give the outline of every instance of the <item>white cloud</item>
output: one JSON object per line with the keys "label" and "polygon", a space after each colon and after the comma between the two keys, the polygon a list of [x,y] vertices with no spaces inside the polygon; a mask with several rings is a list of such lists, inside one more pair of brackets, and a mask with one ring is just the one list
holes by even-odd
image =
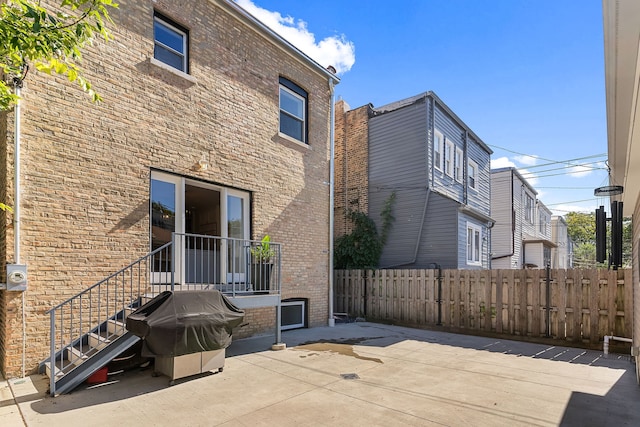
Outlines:
{"label": "white cloud", "polygon": [[514,160],[519,163],[524,165],[531,166],[536,165],[538,160],[538,156],[532,155],[522,155],[514,157]]}
{"label": "white cloud", "polygon": [[336,35],[316,41],[314,34],[308,30],[306,22],[289,16],[284,16],[279,12],[266,10],[257,6],[250,0],[236,0],[237,4],[281,36],[324,67],[333,66],[339,74],[349,71],[355,62],[355,45],[346,39],[344,35]]}
{"label": "white cloud", "polygon": [[495,159],[491,159],[491,163],[490,165],[491,169],[497,169],[501,168],[512,167],[516,168],[516,165],[507,157],[502,157]]}

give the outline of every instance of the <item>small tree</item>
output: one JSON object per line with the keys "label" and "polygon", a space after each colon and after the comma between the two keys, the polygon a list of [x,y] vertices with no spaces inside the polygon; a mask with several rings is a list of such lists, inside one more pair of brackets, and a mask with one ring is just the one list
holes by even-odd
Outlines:
{"label": "small tree", "polygon": [[50,11],[41,6],[39,1],[19,0],[9,0],[0,4],[0,66],[4,74],[10,81],[0,80],[0,110],[8,110],[18,99],[12,88],[13,83],[20,85],[32,65],[39,71],[49,74],[55,73],[66,76],[70,82],[75,82],[97,102],[101,99],[81,73],[78,63],[81,59],[81,48],[92,41],[95,34],[102,36],[105,40],[110,40],[111,36],[104,23],[112,23],[107,7],[118,7],[112,0],[61,0],[57,11]]}
{"label": "small tree", "polygon": [[380,215],[382,220],[382,232],[378,233],[375,222],[364,213],[351,210],[347,210],[347,217],[353,224],[353,231],[336,239],[334,251],[334,269],[348,269],[375,268],[378,266],[381,255],[394,219],[392,214],[392,210],[396,195],[394,191],[386,200]]}

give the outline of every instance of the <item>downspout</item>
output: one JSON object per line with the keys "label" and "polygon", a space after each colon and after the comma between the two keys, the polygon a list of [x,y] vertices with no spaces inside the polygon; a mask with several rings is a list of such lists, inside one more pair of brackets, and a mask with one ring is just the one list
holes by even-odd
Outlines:
{"label": "downspout", "polygon": [[20,156],[21,116],[20,99],[22,84],[22,79],[17,77],[13,80],[14,86],[14,92],[18,99],[15,104],[14,111],[15,115],[14,146],[14,204],[13,208],[14,212],[13,218],[14,238],[14,264],[20,264],[20,206]]}
{"label": "downspout", "polygon": [[429,187],[427,187],[426,192],[425,201],[423,209],[420,228],[418,233],[416,242],[414,250],[413,258],[409,261],[397,264],[386,266],[383,268],[390,269],[413,264],[416,262],[418,254],[425,222],[428,205],[429,197],[431,191]]}
{"label": "downspout", "polygon": [[[20,223],[21,213],[20,208],[21,204],[20,159],[21,135],[21,103],[20,99],[23,82],[26,72],[22,76],[13,78],[14,88],[14,93],[18,98],[15,103],[14,111],[15,115],[14,124],[14,196],[13,217],[14,239],[14,264],[20,264],[20,241],[21,236]],[[26,315],[25,310],[26,306],[25,295],[23,291],[21,297],[22,315],[22,364],[21,368],[22,378],[25,378],[26,354]]]}
{"label": "downspout", "polygon": [[335,152],[334,129],[335,125],[335,101],[334,97],[335,79],[329,78],[330,102],[330,170],[329,185],[330,189],[329,210],[329,299],[328,304],[329,310],[328,327],[335,327],[334,310],[334,288],[334,223],[334,196],[335,178],[334,180],[335,164],[334,162]]}

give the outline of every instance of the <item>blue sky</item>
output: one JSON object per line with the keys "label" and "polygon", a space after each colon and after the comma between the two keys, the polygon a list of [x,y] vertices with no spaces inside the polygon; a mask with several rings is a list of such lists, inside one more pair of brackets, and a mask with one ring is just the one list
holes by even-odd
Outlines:
{"label": "blue sky", "polygon": [[335,65],[342,80],[335,92],[353,108],[370,103],[379,107],[432,89],[493,151],[492,164],[497,167],[516,166],[538,192],[540,199],[556,214],[562,215],[570,211],[592,212],[599,204],[607,205],[609,200],[594,198],[593,188],[608,184],[605,161],[607,148],[602,17],[601,0],[412,0],[353,0],[337,3],[314,0],[237,0],[239,4],[322,65]]}

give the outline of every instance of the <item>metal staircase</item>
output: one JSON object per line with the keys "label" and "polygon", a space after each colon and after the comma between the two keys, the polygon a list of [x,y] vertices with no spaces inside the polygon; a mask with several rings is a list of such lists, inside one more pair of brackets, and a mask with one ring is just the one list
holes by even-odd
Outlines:
{"label": "metal staircase", "polygon": [[[48,312],[50,316],[50,358],[40,363],[39,370],[50,377],[49,392],[53,397],[71,391],[98,370],[137,342],[140,338],[126,331],[126,317],[149,299],[166,290],[215,289],[225,292],[239,307],[275,306],[280,304],[280,245],[272,242],[273,256],[270,261],[272,273],[269,288],[255,292],[253,283],[257,282],[250,267],[252,250],[260,246],[263,242],[198,235],[173,233],[172,241],[158,248],[122,269],[53,308]],[[236,303],[245,297],[250,302],[243,304]]]}

